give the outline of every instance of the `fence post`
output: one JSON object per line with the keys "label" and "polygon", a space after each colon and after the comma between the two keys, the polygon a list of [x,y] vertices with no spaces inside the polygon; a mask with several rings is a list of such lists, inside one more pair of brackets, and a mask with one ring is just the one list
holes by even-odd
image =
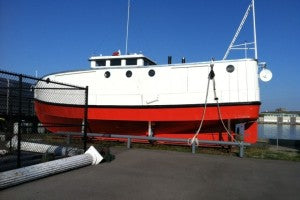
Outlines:
{"label": "fence post", "polygon": [[87,134],[88,118],[88,88],[90,87],[86,86],[85,91],[85,99],[84,114],[84,134],[83,136],[84,148],[83,148],[85,152],[87,149]]}
{"label": "fence post", "polygon": [[21,167],[21,139],[22,119],[22,78],[23,78],[21,74],[19,76],[19,98],[18,118],[18,131],[17,136],[18,134],[17,149],[17,166],[18,168]]}

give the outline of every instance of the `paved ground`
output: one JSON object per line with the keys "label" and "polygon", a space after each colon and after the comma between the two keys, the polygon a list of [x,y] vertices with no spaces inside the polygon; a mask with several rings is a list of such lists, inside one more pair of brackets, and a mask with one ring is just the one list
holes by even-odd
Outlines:
{"label": "paved ground", "polygon": [[269,160],[243,159],[235,157],[208,155],[193,155],[189,153],[137,149],[119,149],[115,151],[116,155],[116,159],[110,163],[106,163],[95,166],[90,166],[17,186],[0,191],[0,199],[7,199],[11,200],[16,199],[91,199],[152,199],[225,199],[299,199],[300,183],[300,162],[275,161]]}

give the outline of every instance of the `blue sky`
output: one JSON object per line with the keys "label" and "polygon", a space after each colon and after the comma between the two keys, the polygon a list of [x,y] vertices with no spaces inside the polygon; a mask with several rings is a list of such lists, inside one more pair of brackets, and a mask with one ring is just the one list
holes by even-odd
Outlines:
{"label": "blue sky", "polygon": [[[100,54],[109,55],[114,51],[120,49],[124,54],[125,48],[126,22],[127,12],[127,0],[0,0],[0,69],[32,75],[37,71],[39,76],[59,71],[78,69],[85,69],[89,68],[88,57]],[[137,53],[141,52],[159,63],[166,63],[168,54],[173,56],[173,62],[179,62],[183,55],[189,62],[210,60],[211,58],[222,59],[229,44],[242,18],[250,0],[162,0],[131,0],[131,14],[128,49],[130,53]],[[258,53],[259,60],[267,62],[269,68],[273,73],[273,79],[267,83],[260,82],[262,110],[271,110],[281,107],[291,110],[300,110],[299,72],[300,44],[300,1],[294,0],[256,0],[256,9]],[[246,41],[253,41],[252,28],[252,21],[249,17],[236,43],[242,43]],[[230,54],[228,58],[242,58],[244,53],[235,51]],[[248,52],[249,56],[253,56],[252,52]]]}

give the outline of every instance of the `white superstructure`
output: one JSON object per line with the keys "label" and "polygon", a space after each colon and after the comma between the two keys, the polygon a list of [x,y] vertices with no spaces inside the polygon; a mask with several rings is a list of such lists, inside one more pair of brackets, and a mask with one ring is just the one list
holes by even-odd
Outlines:
{"label": "white superstructure", "polygon": [[[213,64],[213,69],[215,74],[216,92],[219,99],[219,103],[233,103],[256,102],[260,101],[258,79],[258,68],[257,61],[252,59],[230,60],[225,60],[210,62],[186,63],[163,65],[157,65],[148,58],[141,54],[136,54],[132,55],[106,56],[90,57],[91,69],[83,71],[77,71],[58,73],[43,78],[81,86],[89,86],[89,105],[96,105],[103,106],[108,105],[129,106],[175,105],[204,104],[208,81],[208,75],[211,69],[210,65]],[[212,84],[209,89],[207,104],[215,103]],[[73,104],[59,94],[57,94],[56,103]],[[43,98],[43,92],[37,93],[36,98],[40,100],[46,100],[48,97]],[[53,87],[48,84],[40,82],[45,85],[41,87]]]}

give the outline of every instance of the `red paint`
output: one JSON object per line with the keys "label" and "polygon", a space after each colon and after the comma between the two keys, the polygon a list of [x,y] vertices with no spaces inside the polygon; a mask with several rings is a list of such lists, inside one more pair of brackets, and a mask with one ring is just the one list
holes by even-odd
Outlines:
{"label": "red paint", "polygon": [[[199,125],[204,108],[202,107],[196,107],[148,108],[114,108],[90,107],[88,110],[89,132],[119,134],[141,135],[143,136],[147,135],[148,127],[148,121],[151,121],[153,125],[154,137],[181,138],[192,138]],[[77,107],[46,104],[36,100],[35,105],[36,112],[38,117],[43,124],[53,123],[54,124],[72,124],[77,125],[72,127],[49,127],[48,129],[53,132],[66,131],[81,131],[81,125],[84,114],[84,107]],[[257,140],[257,125],[256,121],[259,113],[259,105],[228,105],[220,107],[222,118],[226,126],[229,119],[231,120],[231,129],[234,135],[234,124],[242,122],[246,122],[245,139],[246,142],[255,143]],[[222,140],[226,141],[230,140],[222,125],[218,114],[218,110],[216,106],[209,106],[207,108],[203,126],[198,138],[208,140]]]}

